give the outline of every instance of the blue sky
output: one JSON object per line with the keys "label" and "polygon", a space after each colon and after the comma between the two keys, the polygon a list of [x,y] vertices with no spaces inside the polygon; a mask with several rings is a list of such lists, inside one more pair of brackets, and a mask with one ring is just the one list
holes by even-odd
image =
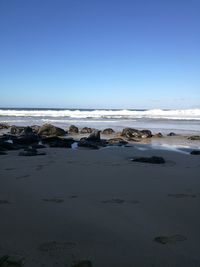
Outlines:
{"label": "blue sky", "polygon": [[75,108],[191,108],[200,107],[200,0],[72,0],[0,0],[0,107],[52,107]]}

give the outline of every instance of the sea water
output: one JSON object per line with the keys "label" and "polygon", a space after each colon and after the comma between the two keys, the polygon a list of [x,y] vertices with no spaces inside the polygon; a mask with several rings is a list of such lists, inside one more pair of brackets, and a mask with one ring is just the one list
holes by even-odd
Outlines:
{"label": "sea water", "polygon": [[87,126],[87,127],[96,128],[101,130],[107,128],[112,128],[116,131],[120,131],[126,127],[130,127],[140,129],[149,129],[154,133],[161,132],[164,134],[174,131],[173,132],[180,134],[200,134],[200,109],[180,109],[166,110],[160,109],[138,110],[128,109],[124,110],[116,109],[47,109],[22,108],[24,109],[16,108],[2,108],[0,111],[0,123],[4,122],[10,125],[26,126],[31,125],[41,125],[45,123],[49,123],[62,128],[66,129],[73,124],[81,128]]}

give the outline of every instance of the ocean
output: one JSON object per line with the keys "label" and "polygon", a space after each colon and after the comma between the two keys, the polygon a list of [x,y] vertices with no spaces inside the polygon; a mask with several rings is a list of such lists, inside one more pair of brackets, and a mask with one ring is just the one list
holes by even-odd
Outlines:
{"label": "ocean", "polygon": [[172,131],[178,134],[200,134],[200,109],[175,109],[171,110],[157,109],[145,109],[139,110],[129,109],[125,110],[115,109],[46,109],[24,108],[0,108],[0,122],[8,123],[10,125],[26,126],[31,125],[41,125],[45,123],[50,123],[56,126],[66,129],[72,124],[73,124],[81,128],[86,126],[99,129],[112,128],[116,131],[120,131],[126,127],[130,127],[140,129],[149,129],[154,133],[161,132],[164,134],[168,133]]}

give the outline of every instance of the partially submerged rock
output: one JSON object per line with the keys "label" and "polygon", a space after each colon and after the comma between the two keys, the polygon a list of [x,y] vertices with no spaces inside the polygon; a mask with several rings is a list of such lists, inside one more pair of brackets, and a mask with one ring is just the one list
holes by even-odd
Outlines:
{"label": "partially submerged rock", "polygon": [[200,140],[200,136],[198,135],[194,135],[187,138],[190,140],[198,140],[199,141]]}
{"label": "partially submerged rock", "polygon": [[151,156],[153,157],[143,157],[133,158],[132,161],[137,162],[145,163],[158,164],[164,164],[165,162],[164,158],[155,156]]}
{"label": "partially submerged rock", "polygon": [[71,146],[74,142],[73,138],[62,138],[55,136],[52,137],[43,137],[42,139],[42,143],[49,145],[51,147],[70,148],[71,148]]}
{"label": "partially submerged rock", "polygon": [[94,129],[87,127],[83,127],[85,128],[82,128],[80,132],[81,134],[92,133],[92,132]]}
{"label": "partially submerged rock", "polygon": [[98,130],[94,130],[89,136],[87,139],[87,141],[95,141],[99,142],[101,140],[100,137],[100,131]]}
{"label": "partially submerged rock", "polygon": [[38,135],[43,136],[65,136],[66,134],[66,132],[62,129],[53,125],[49,124],[45,124],[41,126],[38,132]]}
{"label": "partially submerged rock", "polygon": [[110,138],[112,139],[108,139],[107,142],[108,145],[115,145],[119,146],[128,144],[128,142],[121,138]]}
{"label": "partially submerged rock", "polygon": [[200,150],[194,150],[189,153],[192,155],[200,155]]}
{"label": "partially submerged rock", "polygon": [[107,135],[115,133],[115,131],[111,128],[107,128],[103,130],[102,133],[103,134]]}
{"label": "partially submerged rock", "polygon": [[124,128],[121,135],[127,138],[128,139],[133,139],[137,140],[137,138],[148,138],[152,137],[152,134],[150,130],[141,130],[141,131],[136,129],[130,128]]}
{"label": "partially submerged rock", "polygon": [[6,123],[0,123],[0,130],[5,129],[9,129],[11,127]]}
{"label": "partially submerged rock", "polygon": [[77,134],[79,131],[78,127],[74,126],[76,125],[71,125],[69,128],[68,133],[71,134]]}
{"label": "partially submerged rock", "polygon": [[175,136],[177,135],[173,132],[169,132],[171,133],[167,134],[167,136]]}
{"label": "partially submerged rock", "polygon": [[78,146],[80,147],[84,147],[94,149],[100,149],[98,148],[102,147],[106,146],[106,142],[105,140],[101,140],[100,135],[100,131],[98,130],[94,130],[89,136],[88,138],[81,138],[79,142],[78,141]]}
{"label": "partially submerged rock", "polygon": [[153,136],[155,137],[159,137],[159,138],[163,137],[163,134],[159,132],[160,133],[157,133]]}
{"label": "partially submerged rock", "polygon": [[10,131],[11,134],[18,135],[23,131],[25,127],[21,126],[18,126],[12,125]]}

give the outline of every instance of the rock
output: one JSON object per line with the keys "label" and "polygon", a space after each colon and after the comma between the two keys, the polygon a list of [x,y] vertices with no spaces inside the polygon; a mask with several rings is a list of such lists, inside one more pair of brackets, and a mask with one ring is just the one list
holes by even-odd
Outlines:
{"label": "rock", "polygon": [[99,149],[99,145],[97,143],[90,141],[87,140],[87,138],[81,138],[79,142],[78,143],[78,147],[83,147],[91,149]]}
{"label": "rock", "polygon": [[124,128],[121,135],[127,138],[133,138],[131,137],[136,138],[134,137],[138,138],[141,138],[141,132],[138,130],[131,128]]}
{"label": "rock", "polygon": [[88,133],[92,133],[93,129],[91,128],[85,127],[81,129],[80,133],[83,134]]}
{"label": "rock", "polygon": [[194,150],[189,153],[192,155],[200,155],[200,150]]}
{"label": "rock", "polygon": [[105,134],[106,135],[115,133],[115,131],[111,128],[107,128],[103,130],[102,133],[103,134]]}
{"label": "rock", "polygon": [[175,136],[177,135],[173,132],[169,132],[171,133],[167,134],[167,136]]}
{"label": "rock", "polygon": [[20,154],[17,155],[22,156],[35,156],[42,155],[46,155],[46,153],[42,152],[40,153],[39,154],[35,148],[26,148],[28,149],[24,149],[24,151],[18,153]]}
{"label": "rock", "polygon": [[190,140],[198,140],[199,141],[200,140],[200,136],[196,135],[194,135],[187,138]]}
{"label": "rock", "polygon": [[6,155],[7,153],[1,150],[0,151],[0,155]]}
{"label": "rock", "polygon": [[101,141],[100,136],[100,131],[98,130],[94,130],[89,136],[87,139],[87,141],[97,141],[97,142]]}
{"label": "rock", "polygon": [[92,261],[86,260],[81,260],[83,261],[79,261],[79,262],[72,265],[72,267],[93,267],[92,263],[90,262]]}
{"label": "rock", "polygon": [[32,135],[33,133],[32,128],[28,126],[29,127],[26,127],[21,131],[19,135],[21,136],[26,135]]}
{"label": "rock", "polygon": [[20,133],[18,137],[14,139],[13,138],[13,143],[16,144],[25,145],[29,145],[35,143],[37,143],[39,140],[39,136],[36,134],[34,134],[31,127],[25,127]]}
{"label": "rock", "polygon": [[25,127],[12,125],[10,131],[11,134],[18,135],[23,131]]}
{"label": "rock", "polygon": [[11,127],[6,123],[0,123],[0,130],[5,129],[9,129]]}
{"label": "rock", "polygon": [[70,148],[71,148],[71,146],[74,142],[73,138],[62,138],[55,136],[52,137],[43,137],[42,139],[42,143],[47,144],[51,147]]}
{"label": "rock", "polygon": [[159,137],[159,138],[163,137],[162,133],[158,132],[160,133],[155,134],[154,137]]}
{"label": "rock", "polygon": [[77,134],[79,131],[78,127],[74,126],[76,125],[71,125],[69,128],[69,132],[68,130],[69,134]]}
{"label": "rock", "polygon": [[16,145],[10,142],[4,141],[0,141],[0,149],[3,150],[16,150],[20,148]]}
{"label": "rock", "polygon": [[43,124],[45,125],[41,126],[38,132],[38,135],[43,136],[62,136],[66,135],[66,132],[62,129],[58,127],[54,126],[50,124]]}
{"label": "rock", "polygon": [[31,128],[33,133],[38,134],[39,130],[40,130],[40,126],[38,125],[32,125]]}
{"label": "rock", "polygon": [[141,134],[141,138],[151,138],[152,136],[152,132],[149,130],[142,130],[140,131],[142,135]]}
{"label": "rock", "polygon": [[165,162],[164,158],[155,156],[151,156],[153,157],[143,157],[133,158],[132,161],[137,162],[147,163],[156,164],[164,164]]}
{"label": "rock", "polygon": [[128,144],[128,142],[121,138],[113,138],[108,140],[107,139],[107,144],[110,145],[118,145],[119,146]]}
{"label": "rock", "polygon": [[136,129],[130,128],[124,128],[121,135],[132,141],[138,141],[137,138],[148,138],[152,137],[152,134],[150,130],[144,130],[140,131]]}

